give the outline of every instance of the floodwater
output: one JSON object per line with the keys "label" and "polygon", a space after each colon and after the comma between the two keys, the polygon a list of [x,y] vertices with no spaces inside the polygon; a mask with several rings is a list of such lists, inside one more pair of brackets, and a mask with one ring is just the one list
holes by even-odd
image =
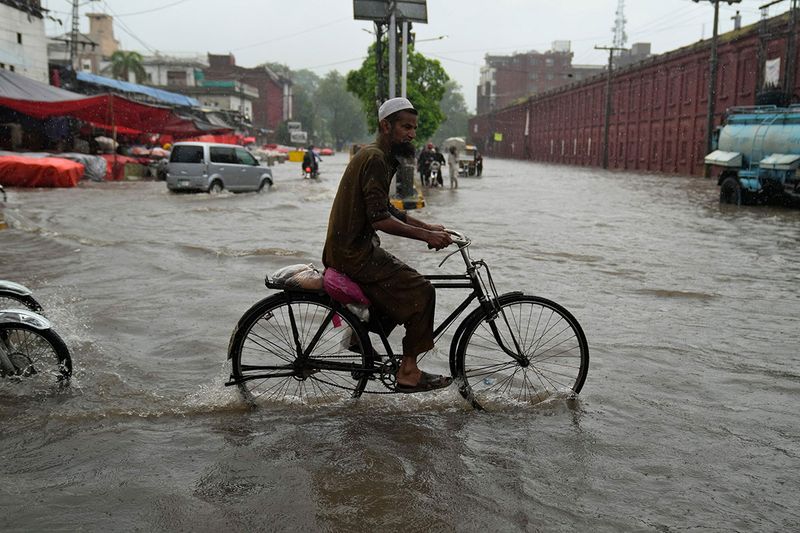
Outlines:
{"label": "floodwater", "polygon": [[[570,309],[584,327],[592,355],[587,382],[577,400],[558,398],[531,407],[511,406],[490,412],[473,412],[455,389],[424,395],[370,396],[336,405],[271,404],[249,411],[234,388],[224,387],[228,338],[241,313],[270,292],[263,285],[264,275],[290,263],[320,263],[328,212],[347,155],[324,159],[319,183],[300,179],[298,165],[274,166],[276,186],[263,194],[172,195],[162,182],[86,183],[72,190],[11,190],[5,215],[12,227],[0,232],[0,277],[30,286],[72,351],[76,371],[71,387],[63,391],[41,390],[28,383],[0,382],[0,530],[8,531],[53,530],[236,531],[562,531],[589,528],[596,531],[787,531],[800,524],[799,348],[800,212],[776,208],[720,206],[712,180],[621,173],[487,159],[483,178],[462,178],[458,191],[433,190],[417,216],[461,230],[473,238],[473,257],[488,261],[500,291],[521,290],[553,299]],[[383,244],[423,272],[434,272],[443,255],[418,242],[386,237]],[[428,370],[447,370],[446,348],[424,360]],[[441,315],[458,302],[458,291],[444,291],[437,300]]]}

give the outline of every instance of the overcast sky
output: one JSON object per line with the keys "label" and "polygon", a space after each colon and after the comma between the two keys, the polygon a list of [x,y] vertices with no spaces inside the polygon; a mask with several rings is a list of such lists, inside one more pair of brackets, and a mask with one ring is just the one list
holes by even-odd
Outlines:
{"label": "overcast sky", "polygon": [[[359,67],[373,38],[371,22],[353,20],[353,0],[81,0],[81,31],[88,31],[88,20],[82,15],[89,12],[105,12],[115,17],[115,36],[126,50],[184,56],[232,52],[240,66],[252,66],[264,62],[284,63],[294,70],[307,68],[322,76],[332,69],[344,73]],[[428,24],[414,24],[418,51],[441,62],[450,77],[460,84],[470,111],[474,111],[480,72],[486,54],[505,55],[532,50],[547,51],[555,40],[570,40],[575,64],[606,64],[607,52],[595,50],[594,46],[610,46],[613,41],[613,28],[619,0],[427,0]],[[625,0],[624,12],[628,46],[637,42],[651,42],[653,53],[663,53],[711,36],[713,20],[713,5],[707,0]],[[740,10],[743,25],[755,23],[760,17],[759,7],[769,0],[744,0],[734,5],[720,4],[720,33],[732,30],[735,12]],[[52,21],[47,22],[48,34],[64,33],[70,26],[71,0],[43,0],[42,5],[63,21],[63,27]],[[770,17],[787,11],[791,0],[785,0],[769,8]]]}

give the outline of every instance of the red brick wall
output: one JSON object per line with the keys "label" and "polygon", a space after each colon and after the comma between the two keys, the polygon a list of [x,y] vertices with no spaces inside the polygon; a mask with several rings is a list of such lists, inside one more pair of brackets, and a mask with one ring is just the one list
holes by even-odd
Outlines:
{"label": "red brick wall", "polygon": [[[706,154],[706,127],[710,42],[706,41],[649,59],[642,63],[615,71],[612,83],[612,110],[609,132],[608,168],[681,174],[703,175],[703,159]],[[470,121],[470,139],[485,155],[587,166],[602,166],[606,77],[598,77],[529,99],[524,103],[476,117]],[[718,45],[718,74],[715,124],[720,124],[727,107],[755,104],[758,64],[757,53],[759,40],[756,26],[738,32],[722,35]],[[786,41],[782,36],[766,40],[766,59],[781,57],[782,77],[785,66]],[[775,36],[776,29],[786,29],[786,16],[769,20]],[[504,135],[501,142],[492,142],[495,131]],[[800,93],[797,82],[798,64],[792,86]]]}

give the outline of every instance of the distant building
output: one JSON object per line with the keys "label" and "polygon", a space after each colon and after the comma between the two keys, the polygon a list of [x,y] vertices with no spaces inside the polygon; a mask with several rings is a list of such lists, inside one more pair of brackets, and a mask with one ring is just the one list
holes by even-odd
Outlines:
{"label": "distant building", "polygon": [[[78,71],[100,74],[106,73],[111,55],[119,49],[119,42],[114,38],[113,23],[113,16],[101,13],[90,13],[86,15],[89,19],[90,30],[88,34],[79,33],[74,68]],[[62,69],[70,66],[70,45],[72,38],[72,34],[68,32],[55,36],[49,37],[47,43],[47,55],[50,66]]]}
{"label": "distant building", "polygon": [[102,57],[107,58],[120,49],[119,45],[119,41],[115,39],[113,27],[113,17],[103,13],[88,13],[86,16],[90,19],[90,26],[89,37],[99,44],[99,50]]}
{"label": "distant building", "polygon": [[196,98],[204,108],[214,111],[230,111],[238,113],[245,120],[252,123],[254,104],[259,100],[259,92],[257,88],[234,80],[208,80],[200,79],[197,86],[181,88],[180,92]]}
{"label": "distant building", "polygon": [[604,66],[585,66],[572,65],[573,54],[570,49],[570,41],[555,41],[550,51],[542,53],[534,51],[519,53],[508,56],[485,56],[485,64],[481,69],[480,84],[477,89],[477,113],[481,114],[510,105],[518,99],[550,90],[569,83],[593,76],[604,71]]}
{"label": "distant building", "polygon": [[233,80],[254,88],[258,91],[258,98],[253,102],[252,121],[254,127],[263,130],[275,131],[279,124],[292,118],[292,84],[290,80],[277,74],[265,66],[250,68],[243,67],[236,65],[234,56],[230,54],[224,55],[208,54],[209,67],[205,71],[205,80],[219,80],[228,81]]}
{"label": "distant building", "polygon": [[44,83],[49,82],[47,55],[47,44],[44,26],[44,10],[41,6],[40,0],[0,0],[0,69],[9,70]]}
{"label": "distant building", "polygon": [[[92,73],[98,73],[101,67],[102,58],[99,52],[99,44],[92,40],[87,34],[79,33],[78,38],[76,65],[77,70]],[[70,34],[64,34],[47,38],[47,54],[50,67],[67,68],[70,64],[70,46],[71,38]]]}
{"label": "distant building", "polygon": [[619,55],[615,55],[613,59],[614,67],[618,68],[637,63],[651,56],[651,43],[634,43],[629,50],[622,51]]}
{"label": "distant building", "polygon": [[204,57],[182,58],[158,55],[152,56],[144,56],[142,62],[146,75],[145,83],[180,91],[181,88],[198,86],[197,80],[203,78],[203,70],[209,66]]}

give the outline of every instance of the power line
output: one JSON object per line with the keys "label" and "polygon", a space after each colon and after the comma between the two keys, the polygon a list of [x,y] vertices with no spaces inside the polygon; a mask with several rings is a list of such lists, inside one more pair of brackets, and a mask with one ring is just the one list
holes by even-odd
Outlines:
{"label": "power line", "polygon": [[327,67],[341,64],[348,63],[355,61],[362,61],[368,57],[366,56],[362,56],[354,58],[335,62],[319,65],[308,67],[301,67],[310,70],[315,70],[315,69]]}
{"label": "power line", "polygon": [[350,17],[339,19],[314,27],[310,28],[294,33],[270,39],[256,43],[239,47],[237,48],[231,49],[231,51],[238,51],[259,46],[294,37],[304,34],[345,21],[351,21]]}
{"label": "power line", "polygon": [[132,16],[154,12],[170,8],[177,5],[178,5],[186,2],[190,0],[178,0],[178,1],[165,5],[159,7],[141,11],[136,12],[124,13],[116,15],[114,16],[118,17],[123,17]]}

